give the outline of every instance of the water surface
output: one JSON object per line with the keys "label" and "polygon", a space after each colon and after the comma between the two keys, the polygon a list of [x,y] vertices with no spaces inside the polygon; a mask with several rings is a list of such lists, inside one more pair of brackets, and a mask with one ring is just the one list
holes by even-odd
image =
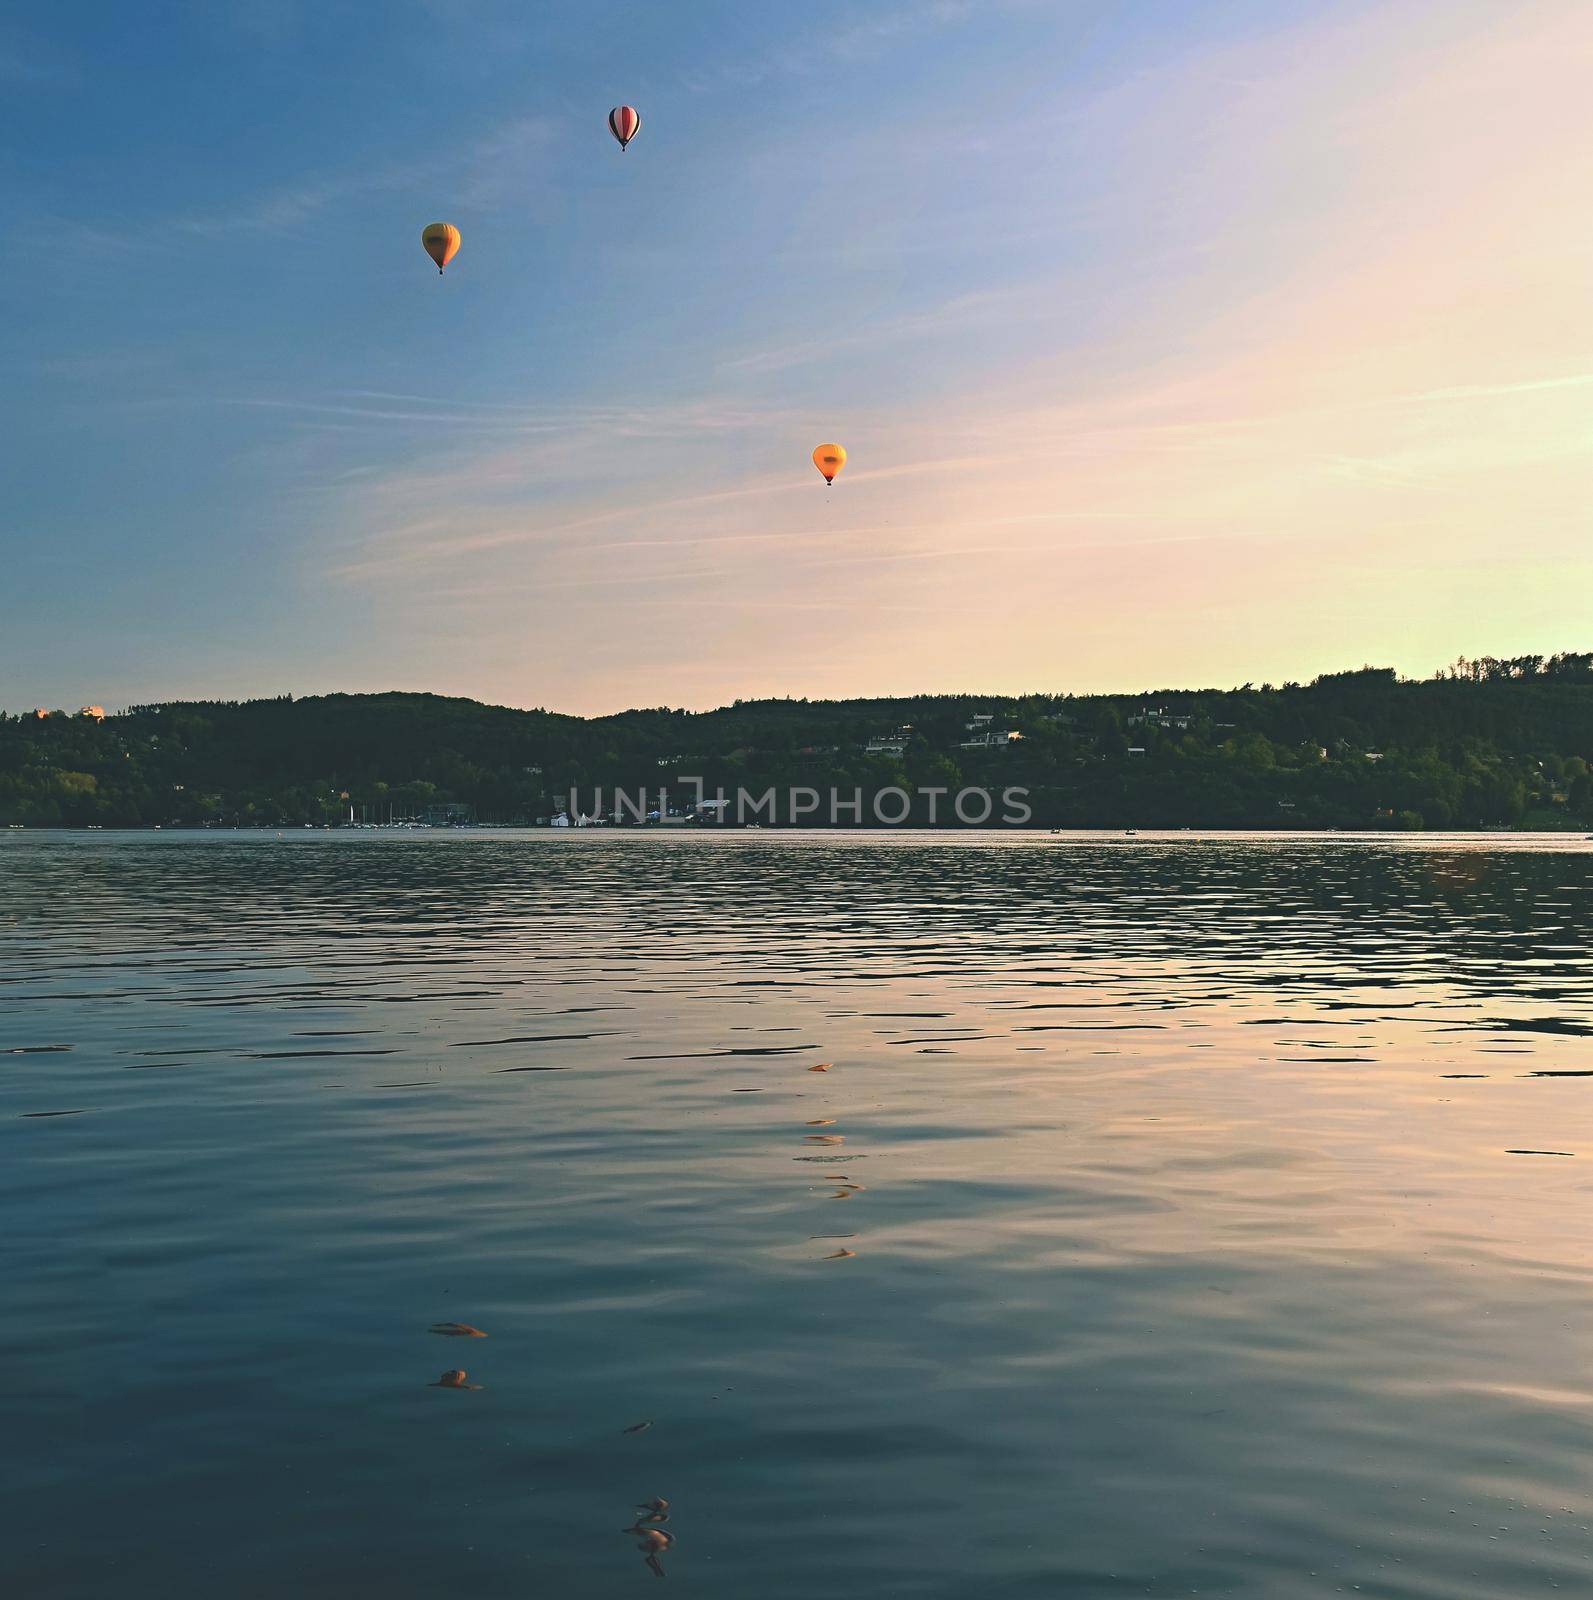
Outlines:
{"label": "water surface", "polygon": [[[1593,846],[1568,840],[766,834],[25,834],[0,835],[0,1176],[7,1592],[47,1597],[612,1597],[657,1582],[630,1527],[642,1502],[671,1501],[658,1567],[699,1597],[1384,1596],[1463,1600],[1586,1591],[1593,1554],[1593,1209]],[[486,1340],[430,1333],[445,1320],[485,1329]],[[451,1368],[480,1389],[433,1386]]]}

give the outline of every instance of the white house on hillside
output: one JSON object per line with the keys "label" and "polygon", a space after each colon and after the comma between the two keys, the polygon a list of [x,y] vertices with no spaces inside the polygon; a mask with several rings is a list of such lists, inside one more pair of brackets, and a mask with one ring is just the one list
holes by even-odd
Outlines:
{"label": "white house on hillside", "polygon": [[1023,735],[1015,730],[996,726],[993,714],[977,714],[965,727],[967,736],[958,747],[964,749],[981,749],[1004,748],[1022,739]]}

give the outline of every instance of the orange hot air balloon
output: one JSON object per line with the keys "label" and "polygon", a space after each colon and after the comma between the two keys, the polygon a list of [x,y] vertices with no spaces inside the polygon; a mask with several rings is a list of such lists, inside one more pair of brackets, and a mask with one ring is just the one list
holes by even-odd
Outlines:
{"label": "orange hot air balloon", "polygon": [[824,443],[817,446],[812,453],[813,462],[824,477],[827,484],[832,484],[836,475],[843,469],[847,459],[847,451],[838,443]]}
{"label": "orange hot air balloon", "polygon": [[628,105],[620,105],[611,110],[608,119],[610,131],[619,143],[623,151],[639,130],[640,118],[635,108]]}
{"label": "orange hot air balloon", "polygon": [[458,252],[461,242],[461,234],[456,226],[443,222],[434,222],[424,228],[421,236],[423,247],[428,255],[437,264],[439,275]]}

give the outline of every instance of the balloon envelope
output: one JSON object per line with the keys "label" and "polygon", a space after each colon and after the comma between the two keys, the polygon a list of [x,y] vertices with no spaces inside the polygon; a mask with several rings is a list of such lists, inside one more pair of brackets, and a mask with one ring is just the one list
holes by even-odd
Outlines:
{"label": "balloon envelope", "polygon": [[436,264],[440,273],[459,250],[461,239],[459,229],[450,223],[435,222],[424,227],[421,237],[424,249],[428,255]]}
{"label": "balloon envelope", "polygon": [[844,467],[847,457],[844,447],[836,443],[824,443],[817,446],[812,453],[813,462],[828,483],[832,483],[835,477]]}
{"label": "balloon envelope", "polygon": [[612,133],[623,150],[639,130],[640,122],[639,113],[630,105],[621,105],[611,110],[607,121]]}

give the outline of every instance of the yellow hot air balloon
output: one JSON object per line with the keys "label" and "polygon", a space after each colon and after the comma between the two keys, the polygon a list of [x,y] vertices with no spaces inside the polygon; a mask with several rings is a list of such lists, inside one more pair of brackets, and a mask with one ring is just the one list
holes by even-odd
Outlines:
{"label": "yellow hot air balloon", "polygon": [[836,443],[822,443],[815,448],[812,454],[814,464],[824,477],[827,484],[831,484],[846,463],[847,453],[844,447]]}
{"label": "yellow hot air balloon", "polygon": [[457,227],[447,222],[434,222],[424,228],[421,236],[423,247],[428,255],[438,266],[439,275],[460,249],[461,236]]}

